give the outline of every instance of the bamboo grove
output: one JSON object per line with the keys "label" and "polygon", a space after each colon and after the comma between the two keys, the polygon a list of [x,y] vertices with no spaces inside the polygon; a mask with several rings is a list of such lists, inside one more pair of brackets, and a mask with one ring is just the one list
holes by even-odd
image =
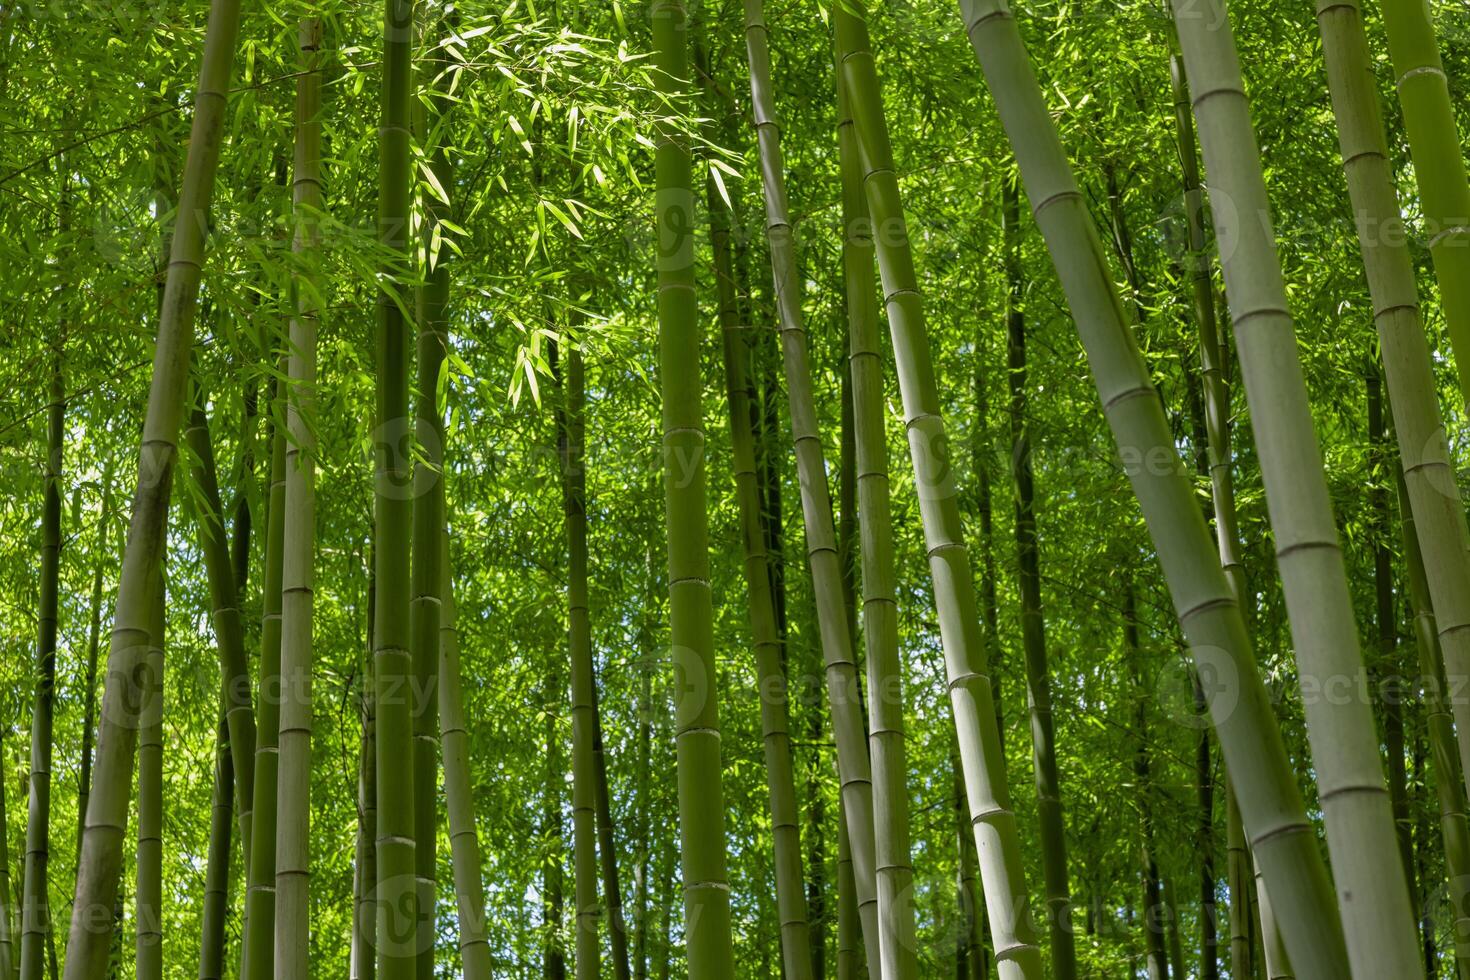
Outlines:
{"label": "bamboo grove", "polygon": [[1464,158],[1470,34],[1458,5],[1410,0],[1127,0],[1091,7],[1050,0],[648,0],[644,3],[38,0],[0,6],[0,980],[430,980],[735,980],[1470,978],[1470,537],[1459,478],[1470,462],[1470,186]]}

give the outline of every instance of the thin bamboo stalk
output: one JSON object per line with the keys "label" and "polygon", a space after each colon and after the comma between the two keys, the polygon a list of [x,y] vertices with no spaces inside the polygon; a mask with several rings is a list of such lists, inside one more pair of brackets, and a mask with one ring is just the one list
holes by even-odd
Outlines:
{"label": "thin bamboo stalk", "polygon": [[[1470,192],[1456,119],[1440,54],[1430,5],[1420,0],[1382,0],[1382,18],[1422,211],[1423,231],[1427,236],[1444,317],[1454,355],[1463,406],[1470,403]],[[1335,20],[1358,18],[1358,3],[1350,2]],[[1317,0],[1319,24],[1324,15],[1333,15],[1330,5]],[[1361,89],[1360,98],[1376,100],[1376,89]],[[1425,551],[1431,569],[1434,562]]]}
{"label": "thin bamboo stalk", "polygon": [[54,705],[61,537],[61,473],[65,411],[65,390],[62,369],[61,335],[51,353],[51,368],[48,388],[46,460],[45,464],[35,685],[32,704],[31,753],[20,952],[20,973],[23,980],[42,980],[47,938],[51,934],[49,888],[49,875]]}
{"label": "thin bamboo stalk", "polygon": [[300,74],[297,80],[293,182],[293,255],[302,263],[295,288],[295,315],[290,321],[285,423],[287,427],[281,585],[281,699],[279,720],[275,866],[274,967],[277,980],[308,980],[311,910],[308,898],[310,874],[311,754],[315,537],[315,476],[318,307],[314,254],[320,243],[320,215],[323,205],[321,172],[322,56],[322,24],[318,18],[305,18],[297,25]]}
{"label": "thin bamboo stalk", "polygon": [[136,844],[135,925],[135,977],[139,980],[161,980],[163,973],[162,892],[163,757],[162,724],[164,705],[164,678],[166,603],[164,577],[161,564],[154,582],[146,666],[144,699],[139,712],[140,736],[138,759],[138,811]]}
{"label": "thin bamboo stalk", "polygon": [[[83,727],[78,786],[75,862],[79,871],[80,866],[82,837],[91,789],[93,754],[93,735],[96,725],[96,684],[102,612],[103,570],[109,563],[109,529],[113,519],[112,504],[112,461],[110,457],[104,464],[101,481],[102,492],[90,604],[88,647],[85,674]],[[0,969],[0,977],[10,976],[5,970]],[[8,924],[0,923],[0,929]]]}
{"label": "thin bamboo stalk", "polygon": [[875,714],[872,740],[885,749],[880,775],[884,789],[897,788],[897,798],[880,804],[886,826],[882,858],[877,853],[874,788],[869,745],[864,736],[859,674],[842,591],[842,573],[832,515],[832,505],[813,393],[793,231],[787,211],[784,166],[771,88],[767,30],[761,0],[745,0],[746,42],[765,195],[766,235],[769,247],[794,450],[799,479],[808,561],[812,578],[843,803],[853,857],[864,943],[870,965],[903,979],[916,970],[912,937],[911,880],[902,745],[901,692],[883,671],[890,666],[897,675],[896,643],[892,648],[892,662],[869,662],[881,674],[885,704],[870,704]]}
{"label": "thin bamboo stalk", "polygon": [[487,927],[481,857],[475,821],[473,785],[470,773],[470,744],[463,700],[456,609],[453,596],[449,536],[445,528],[441,542],[441,605],[438,681],[439,689],[441,746],[448,825],[458,917],[461,962],[464,980],[491,980],[492,966]]}
{"label": "thin bamboo stalk", "polygon": [[225,973],[226,924],[229,912],[229,891],[234,813],[233,765],[228,742],[228,723],[224,713],[224,697],[217,726],[209,840],[204,895],[201,916],[201,933],[198,980],[223,980]]}
{"label": "thin bamboo stalk", "polygon": [[[1448,680],[1457,685],[1470,676],[1470,576],[1470,537],[1434,386],[1431,357],[1420,316],[1412,259],[1403,238],[1394,231],[1403,225],[1376,91],[1366,82],[1371,63],[1359,10],[1353,1],[1338,5],[1319,4],[1318,18],[1350,195],[1358,222],[1360,246],[1367,275],[1402,466],[1426,571]],[[1470,704],[1454,698],[1462,770],[1470,766]],[[1470,366],[1470,349],[1460,359]],[[1462,241],[1453,250],[1465,252]]]}
{"label": "thin bamboo stalk", "polygon": [[1451,907],[1455,959],[1461,976],[1470,976],[1470,821],[1467,817],[1465,785],[1459,757],[1455,747],[1452,715],[1445,701],[1449,693],[1445,680],[1443,661],[1437,650],[1439,640],[1415,521],[1402,469],[1395,470],[1409,592],[1418,651],[1418,663],[1435,783],[1445,865],[1448,872],[1448,895]]}
{"label": "thin bamboo stalk", "polygon": [[783,976],[789,980],[813,980],[799,820],[789,729],[787,680],[781,665],[782,642],[777,626],[761,511],[753,422],[753,385],[749,375],[751,325],[741,321],[730,246],[730,213],[710,177],[707,192],[722,341],[725,386],[731,437],[734,478],[741,525],[745,578],[749,602],[753,657],[760,700],[762,738],[767,778]]}
{"label": "thin bamboo stalk", "polygon": [[[1041,955],[1035,939],[1015,817],[1010,802],[988,670],[954,484],[924,319],[923,303],[914,269],[863,7],[856,1],[835,12],[841,82],[846,88],[865,171],[864,186],[874,226],[874,237],[895,355],[909,443],[939,617],[952,708],[958,733],[968,801],[982,868],[993,945],[1003,980],[1041,977]],[[1067,909],[1053,909],[1057,918],[1067,914]]]}
{"label": "thin bamboo stalk", "polygon": [[[255,777],[251,839],[246,858],[246,894],[241,949],[241,977],[247,980],[274,980],[274,943],[280,714],[281,710],[282,595],[286,467],[285,384],[276,380],[270,401],[271,428],[262,591],[262,616],[257,689],[259,710],[254,761]],[[278,361],[277,379],[287,376],[290,364],[284,357]]]}

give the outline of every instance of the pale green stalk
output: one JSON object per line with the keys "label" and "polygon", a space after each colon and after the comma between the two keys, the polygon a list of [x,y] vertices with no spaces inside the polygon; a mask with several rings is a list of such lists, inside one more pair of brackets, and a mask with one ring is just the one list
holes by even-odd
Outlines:
{"label": "pale green stalk", "polygon": [[1264,685],[1258,672],[1239,607],[1220,563],[1157,395],[1131,333],[1095,227],[1076,184],[1013,17],[1000,0],[963,0],[960,6],[965,26],[1010,140],[1030,200],[1071,308],[1120,457],[1137,497],[1199,673],[1206,681],[1210,709],[1237,791],[1247,830],[1266,872],[1282,896],[1281,910],[1315,977],[1346,977],[1346,953],[1329,881]]}
{"label": "pale green stalk", "polygon": [[846,87],[865,173],[864,181],[884,293],[945,658],[951,706],[957,730],[972,824],[975,832],[993,941],[1002,980],[1041,977],[1042,959],[1034,932],[1015,816],[1011,807],[989,672],[959,512],[958,500],[930,352],[922,299],[910,249],[875,66],[862,4],[845,2],[835,13],[841,83]]}
{"label": "pale green stalk", "polygon": [[319,285],[307,285],[314,278],[315,254],[320,242],[321,183],[322,29],[320,19],[305,18],[298,24],[299,73],[297,81],[293,179],[294,257],[303,263],[295,290],[296,312],[290,323],[288,379],[285,399],[287,435],[285,470],[281,595],[281,647],[275,866],[274,967],[277,980],[308,980],[311,910],[309,905],[312,695],[315,534],[315,415]]}
{"label": "pale green stalk", "polygon": [[470,773],[470,746],[463,702],[459,648],[453,594],[448,531],[444,530],[441,542],[441,605],[438,683],[439,688],[441,747],[444,771],[444,784],[458,918],[461,959],[464,980],[490,980],[492,963],[488,939],[480,849],[475,824],[473,785]]}
{"label": "pale green stalk", "polygon": [[[1224,0],[1175,0],[1175,18],[1198,128],[1239,362],[1248,402],[1298,668],[1304,685],[1303,704],[1350,961],[1359,976],[1422,976],[1415,926],[1402,869],[1371,704],[1363,696],[1333,696],[1333,690],[1365,691],[1366,679],[1344,566],[1271,227],[1269,203],[1235,47]],[[1306,977],[1315,972],[1297,951],[1289,930],[1285,938],[1294,965]],[[1288,900],[1270,881],[1273,909],[1282,913]]]}

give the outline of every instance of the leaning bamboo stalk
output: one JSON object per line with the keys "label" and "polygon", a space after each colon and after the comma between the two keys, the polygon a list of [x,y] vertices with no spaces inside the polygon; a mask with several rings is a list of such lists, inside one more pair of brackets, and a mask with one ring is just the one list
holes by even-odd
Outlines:
{"label": "leaning bamboo stalk", "polygon": [[285,401],[287,434],[285,469],[281,595],[281,696],[278,741],[274,939],[274,967],[277,980],[308,980],[309,926],[310,823],[315,524],[316,371],[318,320],[315,252],[319,245],[322,202],[321,158],[321,21],[307,17],[297,27],[301,71],[297,80],[293,189],[294,219],[293,254],[304,265],[295,272],[296,311],[289,328],[289,366]]}
{"label": "leaning bamboo stalk", "polygon": [[952,472],[947,466],[947,441],[929,349],[923,304],[910,251],[878,81],[861,3],[843,3],[836,12],[841,84],[846,87],[865,170],[864,186],[874,226],[874,237],[890,327],[945,656],[951,705],[957,728],[971,818],[980,855],[993,944],[1003,980],[1041,977],[1041,957],[1030,914],[1015,814],[1011,807],[990,682]]}
{"label": "leaning bamboo stalk", "polygon": [[[1300,674],[1326,685],[1367,683],[1347,581],[1274,241],[1262,168],[1224,0],[1175,0],[1176,23],[1193,102],[1217,236],[1222,240],[1221,263],[1277,556]],[[1397,860],[1393,821],[1371,705],[1363,698],[1304,697],[1304,710],[1351,964],[1359,975],[1409,977],[1423,975],[1406,881]],[[1285,896],[1272,889],[1273,908],[1280,912]],[[1298,955],[1291,956],[1299,971],[1308,972]]]}
{"label": "leaning bamboo stalk", "polygon": [[[1440,292],[1441,305],[1455,361],[1463,407],[1470,403],[1470,191],[1454,109],[1439,49],[1430,4],[1421,0],[1382,0],[1381,11],[1417,187],[1422,219]],[[1358,16],[1358,3],[1344,4],[1346,16]],[[1332,10],[1319,0],[1317,6],[1319,19]],[[1360,97],[1377,99],[1369,89]]]}
{"label": "leaning bamboo stalk", "polygon": [[[1318,3],[1318,16],[1343,158],[1369,286],[1403,471],[1426,571],[1448,679],[1457,684],[1470,676],[1470,540],[1434,382],[1431,356],[1420,315],[1412,259],[1401,235],[1402,219],[1377,96],[1369,84],[1371,61],[1356,0],[1333,4]],[[1454,698],[1462,770],[1470,767],[1470,705]],[[1470,348],[1460,358],[1470,365]]]}
{"label": "leaning bamboo stalk", "polygon": [[1279,888],[1289,933],[1302,949],[1303,976],[1340,977],[1347,975],[1346,955],[1330,882],[1247,637],[1239,606],[1222,570],[1155,391],[1131,333],[1094,226],[1079,191],[1010,10],[997,0],[963,0],[960,12],[1015,153],[1034,213],[1047,243],[1087,354],[1103,408],[1144,516],[1198,671],[1211,681],[1207,692],[1210,709],[1237,791],[1248,834],[1274,888]]}
{"label": "leaning bamboo stalk", "polygon": [[1470,830],[1463,773],[1455,744],[1453,718],[1445,702],[1448,693],[1434,615],[1416,525],[1402,469],[1395,469],[1410,600],[1418,650],[1418,662],[1425,713],[1425,725],[1431,749],[1445,864],[1448,874],[1448,891],[1454,918],[1452,926],[1456,959],[1461,976],[1470,976]]}
{"label": "leaning bamboo stalk", "polygon": [[139,476],[116,603],[91,799],[89,803],[65,963],[65,980],[98,980],[105,972],[113,926],[111,914],[117,895],[137,739],[140,670],[146,657],[149,590],[165,547],[166,512],[184,410],[195,309],[204,257],[208,214],[225,122],[224,116],[240,16],[240,0],[212,0],[188,152],[161,311],[148,408],[140,453]]}
{"label": "leaning bamboo stalk", "polygon": [[459,945],[465,980],[490,980],[492,967],[485,914],[481,856],[475,824],[473,785],[469,764],[470,748],[462,692],[460,659],[449,550],[449,537],[446,529],[441,542],[441,595],[442,601],[439,679],[441,746],[444,770],[444,784],[459,927]]}
{"label": "leaning bamboo stalk", "polygon": [[682,0],[656,0],[651,9],[653,46],[657,85],[668,115],[658,123],[655,143],[659,357],[669,574],[671,655],[677,680],[674,709],[688,975],[704,980],[727,980],[733,976],[730,900],[726,863],[717,677],[709,568],[699,315],[694,283],[695,217],[689,138],[680,119],[689,85],[685,9]]}
{"label": "leaning bamboo stalk", "polygon": [[[891,685],[882,689],[884,704],[874,703],[874,740],[884,748],[883,787],[897,789],[897,799],[886,802],[887,836],[880,838],[887,849],[881,860],[876,851],[874,784],[859,692],[860,679],[843,596],[842,574],[832,516],[832,505],[812,387],[793,229],[787,211],[784,166],[771,86],[767,32],[761,0],[745,0],[744,10],[752,97],[765,194],[766,229],[779,321],[782,356],[806,537],[806,548],[815,596],[841,789],[869,963],[903,980],[913,973],[911,866],[908,847],[900,694]],[[897,668],[896,645],[891,662],[869,663],[872,669]]]}
{"label": "leaning bamboo stalk", "polygon": [[231,752],[236,774],[236,800],[242,842],[250,839],[253,823],[254,756],[257,734],[250,694],[250,678],[232,562],[223,523],[216,468],[203,394],[197,391],[184,437],[192,457],[193,478],[197,488],[196,525],[209,585],[211,612],[225,697],[227,722],[231,727]]}
{"label": "leaning bamboo stalk", "polygon": [[45,461],[36,676],[32,706],[31,757],[21,920],[20,973],[23,980],[42,980],[46,945],[51,929],[49,905],[49,873],[55,681],[61,539],[61,472],[65,399],[59,336],[52,357],[48,389],[46,457]]}
{"label": "leaning bamboo stalk", "polygon": [[149,647],[146,658],[144,699],[140,708],[140,740],[138,758],[138,807],[136,848],[135,923],[135,980],[163,980],[162,891],[163,755],[162,728],[166,604],[164,575],[161,567],[155,578],[149,629]]}
{"label": "leaning bamboo stalk", "polygon": [[788,712],[788,685],[781,661],[782,643],[777,625],[763,525],[755,452],[753,389],[749,373],[751,327],[741,321],[730,248],[730,210],[720,198],[711,176],[707,194],[722,343],[725,385],[732,446],[732,457],[743,549],[743,564],[749,608],[769,800],[783,974],[789,980],[813,980],[808,909],[803,889],[804,878]]}

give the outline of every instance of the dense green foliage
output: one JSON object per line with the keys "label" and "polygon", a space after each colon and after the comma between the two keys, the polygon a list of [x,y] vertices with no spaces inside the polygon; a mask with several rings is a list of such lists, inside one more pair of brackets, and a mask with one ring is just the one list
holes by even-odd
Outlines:
{"label": "dense green foliage", "polygon": [[[363,976],[351,963],[364,807],[362,721],[373,688],[374,450],[422,468],[442,453],[444,509],[490,970],[497,977],[549,977],[576,950],[573,807],[590,846],[594,788],[572,785],[601,745],[622,915],[587,915],[602,931],[602,976],[617,976],[608,929],[626,925],[634,976],[691,976],[685,965],[664,473],[685,461],[661,450],[659,273],[669,272],[655,218],[655,153],[670,132],[693,148],[693,226],[715,676],[735,976],[781,978],[779,914],[760,698],[725,379],[727,342],[747,381],[774,610],[790,690],[789,728],[812,955],[819,977],[863,946],[854,919],[840,928],[839,780],[817,607],[791,433],[747,64],[746,13],[734,0],[691,2],[686,41],[692,82],[673,95],[653,59],[655,4],[420,3],[411,106],[415,114],[406,265],[373,217],[379,210],[383,11],[380,5],[325,0],[245,5],[217,177],[192,351],[194,381],[205,400],[225,523],[246,549],[238,596],[251,677],[257,677],[266,573],[272,435],[285,422],[287,328],[299,310],[316,311],[317,380],[312,438],[291,443],[315,460],[308,949],[311,976]],[[993,678],[1007,773],[1033,915],[1047,897],[1027,703],[1013,433],[1028,439],[1040,597],[1079,976],[1140,976],[1152,949],[1188,977],[1231,975],[1225,776],[1218,745],[1206,738],[1206,769],[1215,790],[1201,830],[1198,711],[1190,658],[1043,238],[1024,210],[1009,251],[1002,192],[1016,164],[951,0],[872,0],[867,16]],[[64,393],[49,860],[46,867],[56,960],[65,963],[91,698],[100,698],[206,21],[203,3],[176,0],[0,3],[0,960],[19,951],[35,699],[44,691],[48,449],[53,358]],[[1397,813],[1426,964],[1453,977],[1455,920],[1391,450],[1367,400],[1382,371],[1313,5],[1239,0],[1230,11],[1389,781],[1404,780]],[[1158,0],[1038,2],[1014,12],[1202,510],[1213,514],[1185,200],[1169,66],[1174,28]],[[830,484],[850,630],[864,591],[855,512],[833,17],[826,0],[767,0],[764,21],[821,456]],[[134,906],[138,809],[125,837],[115,976],[134,977],[133,937],[162,933],[163,977],[198,975],[221,717],[221,652],[200,526],[211,505],[195,452],[181,441],[167,536],[166,667],[163,674],[161,923],[139,923]],[[880,337],[918,977],[953,977],[972,931],[958,882],[969,816],[956,804],[958,752],[931,573],[892,351]],[[1323,823],[1262,477],[1233,359],[1228,364],[1246,620],[1301,792],[1319,833]],[[1465,416],[1379,8],[1362,9],[1452,460],[1463,464]],[[379,290],[401,329],[447,269],[447,355],[435,391],[407,393],[444,419],[442,446],[414,445],[411,422],[386,435],[375,416]],[[299,20],[319,16],[322,210],[309,209],[316,249],[292,249],[302,210],[292,216]],[[418,792],[439,788],[439,846],[433,924],[437,976],[462,976],[442,779],[417,755]],[[1452,105],[1462,113],[1470,83],[1470,37],[1460,7],[1431,4]],[[238,976],[247,862],[235,826],[224,949],[224,976]],[[1205,972],[1201,866],[1213,866],[1219,974]],[[1008,313],[1024,312],[1026,398],[1012,400]],[[734,305],[721,312],[710,228],[728,229]],[[585,510],[585,582],[569,580],[568,512]],[[595,692],[566,619],[585,600]],[[436,590],[437,515],[414,532],[436,571],[414,576],[422,590]],[[574,737],[569,680],[601,729]],[[87,690],[100,569],[101,662]],[[585,451],[559,452],[565,424],[585,426]],[[563,497],[567,460],[586,478],[572,505]],[[1046,921],[1030,925],[1050,963]]]}

